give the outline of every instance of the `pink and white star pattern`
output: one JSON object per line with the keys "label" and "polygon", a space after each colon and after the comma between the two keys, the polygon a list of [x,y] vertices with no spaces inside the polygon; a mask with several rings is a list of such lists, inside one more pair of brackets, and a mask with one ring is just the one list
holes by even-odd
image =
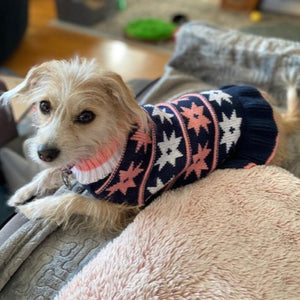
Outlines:
{"label": "pink and white star pattern", "polygon": [[[129,134],[126,145],[119,145],[115,152],[108,155],[110,161],[114,158],[114,167],[110,166],[111,172],[105,178],[101,177],[98,181],[89,181],[91,177],[85,176],[91,166],[95,171],[106,164],[101,160],[101,165],[97,165],[98,160],[89,160],[87,165],[76,166],[76,177],[86,184],[86,187],[94,197],[107,200],[116,203],[143,207],[147,205],[163,191],[180,187],[193,182],[208,175],[218,167],[249,168],[257,163],[262,164],[269,160],[272,155],[277,139],[277,129],[273,119],[273,113],[266,101],[261,98],[261,94],[255,89],[248,87],[229,86],[219,90],[208,91],[198,94],[188,94],[170,102],[154,105],[146,105],[142,108],[149,114],[149,124],[150,132],[144,130],[139,126]],[[253,112],[253,105],[263,108],[263,113],[267,112],[268,119],[261,117],[260,122],[266,122],[266,128],[257,134],[257,116],[253,115],[244,122],[244,117]],[[266,132],[269,136],[271,131],[272,135],[265,143]],[[253,160],[247,153],[250,147]],[[260,153],[256,153],[255,148],[261,148]],[[245,97],[245,105],[240,99]],[[253,140],[248,138],[254,134]],[[260,154],[265,150],[264,157]]]}

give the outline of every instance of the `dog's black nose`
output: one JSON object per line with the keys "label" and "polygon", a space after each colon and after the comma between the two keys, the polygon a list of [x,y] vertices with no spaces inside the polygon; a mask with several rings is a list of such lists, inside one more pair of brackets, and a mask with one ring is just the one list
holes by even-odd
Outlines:
{"label": "dog's black nose", "polygon": [[51,147],[48,145],[40,145],[38,148],[37,152],[40,159],[46,162],[50,162],[57,158],[60,152],[60,150],[56,148]]}

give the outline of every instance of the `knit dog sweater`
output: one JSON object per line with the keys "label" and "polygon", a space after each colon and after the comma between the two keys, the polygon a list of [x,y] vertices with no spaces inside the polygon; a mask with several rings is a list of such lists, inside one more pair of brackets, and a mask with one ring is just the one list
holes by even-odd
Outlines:
{"label": "knit dog sweater", "polygon": [[138,126],[129,134],[126,145],[113,144],[111,149],[106,153],[100,152],[99,156],[82,162],[72,168],[74,175],[94,197],[116,203],[143,207],[147,205],[163,191],[180,187],[193,182],[206,176],[217,168],[249,168],[255,165],[267,164],[273,158],[278,142],[278,131],[273,116],[272,108],[257,89],[246,86],[227,86],[217,90],[185,95],[173,101],[154,105],[146,105],[142,108],[150,115],[149,125],[151,130],[147,133]]}

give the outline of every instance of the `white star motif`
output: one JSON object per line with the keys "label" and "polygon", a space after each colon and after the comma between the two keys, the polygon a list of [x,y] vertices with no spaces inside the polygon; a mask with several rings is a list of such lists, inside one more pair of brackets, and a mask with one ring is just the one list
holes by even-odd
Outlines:
{"label": "white star motif", "polygon": [[160,190],[165,186],[159,177],[157,177],[156,182],[156,186],[150,187],[147,188],[150,193],[153,194],[157,193]]}
{"label": "white star motif", "polygon": [[166,112],[166,108],[162,108],[164,109],[160,109],[164,112],[164,116],[167,121],[171,124],[172,124],[172,120],[171,119],[174,115],[170,113],[168,113]]}
{"label": "white star motif", "polygon": [[222,101],[225,101],[231,104],[232,104],[230,98],[232,98],[232,96],[228,94],[223,92],[220,90],[211,90],[213,91],[207,91],[202,93],[205,94],[209,94],[209,101],[216,101],[221,107]]}
{"label": "white star motif", "polygon": [[158,145],[162,154],[155,164],[155,165],[159,165],[159,171],[168,163],[169,163],[173,166],[175,166],[176,159],[183,156],[183,154],[177,149],[181,141],[182,137],[175,137],[175,132],[173,131],[169,139],[168,138],[165,132],[163,132],[163,142],[159,142]]}
{"label": "white star motif", "polygon": [[228,154],[228,152],[233,144],[237,144],[236,143],[240,136],[240,128],[242,120],[243,119],[236,116],[236,112],[234,109],[230,118],[229,118],[223,113],[222,112],[223,121],[218,123],[220,126],[224,133],[222,138],[220,144],[226,144],[226,151]]}
{"label": "white star motif", "polygon": [[172,123],[171,118],[175,115],[167,113],[166,114],[166,110],[165,108],[163,109],[159,109],[158,107],[154,107],[154,109],[152,113],[152,116],[159,116],[161,123],[163,123],[165,118],[169,123],[173,124]]}

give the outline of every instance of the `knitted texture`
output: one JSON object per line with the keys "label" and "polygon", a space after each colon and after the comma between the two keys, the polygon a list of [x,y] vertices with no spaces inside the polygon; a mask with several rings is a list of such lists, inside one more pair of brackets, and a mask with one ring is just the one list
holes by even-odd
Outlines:
{"label": "knitted texture", "polygon": [[[217,90],[204,92],[200,94],[187,94],[171,102],[144,106],[152,121],[150,125],[152,134],[148,134],[139,127],[129,134],[128,140],[118,163],[110,175],[97,181],[87,182],[89,174],[84,175],[76,165],[75,177],[97,198],[105,199],[118,204],[125,203],[132,205],[144,206],[148,204],[163,191],[185,185],[204,177],[217,168],[248,168],[257,165],[268,163],[273,156],[277,143],[277,128],[273,118],[273,113],[271,107],[262,97],[258,90],[245,86],[230,86]],[[85,169],[81,165],[81,170]]]}

